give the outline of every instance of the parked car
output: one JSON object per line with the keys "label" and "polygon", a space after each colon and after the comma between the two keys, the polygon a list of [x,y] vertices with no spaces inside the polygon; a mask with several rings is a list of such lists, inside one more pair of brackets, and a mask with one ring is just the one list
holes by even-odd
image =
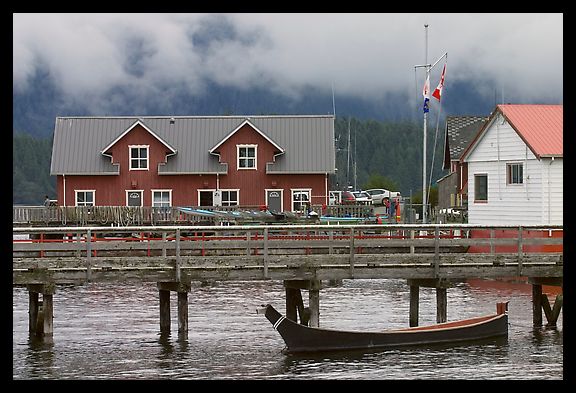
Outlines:
{"label": "parked car", "polygon": [[370,189],[365,191],[372,197],[372,200],[373,204],[378,205],[383,205],[384,203],[384,199],[386,198],[391,199],[389,198],[401,197],[401,196],[400,192],[395,191],[391,191],[384,189]]}
{"label": "parked car", "polygon": [[364,191],[354,191],[352,192],[356,199],[356,203],[359,204],[371,205],[373,202],[372,198],[368,192]]}
{"label": "parked car", "polygon": [[342,190],[340,203],[345,205],[356,204],[356,198],[354,194],[350,191],[343,191]]}

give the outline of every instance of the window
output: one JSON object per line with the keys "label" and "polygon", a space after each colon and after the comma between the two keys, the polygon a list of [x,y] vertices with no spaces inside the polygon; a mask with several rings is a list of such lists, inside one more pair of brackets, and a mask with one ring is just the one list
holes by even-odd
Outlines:
{"label": "window", "polygon": [[296,190],[292,190],[292,212],[298,212],[303,213],[307,211],[307,205],[309,204],[311,191],[310,189],[298,189]]}
{"label": "window", "polygon": [[75,192],[75,196],[76,206],[94,206],[95,204],[95,190],[78,190],[76,191]]}
{"label": "window", "polygon": [[507,183],[508,185],[513,184],[523,184],[523,164],[519,163],[510,163],[512,164],[507,164]]}
{"label": "window", "polygon": [[170,207],[171,205],[171,190],[152,190],[152,207]]}
{"label": "window", "polygon": [[475,202],[480,201],[487,201],[487,190],[488,186],[487,179],[488,176],[485,174],[481,174],[479,175],[474,175],[474,192]]}
{"label": "window", "polygon": [[237,155],[238,159],[237,166],[238,169],[256,169],[256,153],[257,145],[237,145]]}
{"label": "window", "polygon": [[221,200],[222,206],[235,206],[239,205],[238,190],[222,190],[221,196],[222,195]]}
{"label": "window", "polygon": [[149,146],[145,145],[133,145],[129,146],[130,158],[130,170],[148,170]]}

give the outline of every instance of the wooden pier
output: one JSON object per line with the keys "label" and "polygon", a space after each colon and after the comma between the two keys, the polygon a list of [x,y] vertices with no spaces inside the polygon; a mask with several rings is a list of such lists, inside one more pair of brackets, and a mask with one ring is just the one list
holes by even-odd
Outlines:
{"label": "wooden pier", "polygon": [[[188,334],[188,295],[192,281],[261,280],[282,280],[286,289],[286,313],[288,318],[310,326],[319,326],[320,294],[323,282],[347,279],[406,279],[410,289],[410,326],[418,326],[419,287],[436,287],[438,323],[446,321],[447,290],[456,283],[472,278],[528,277],[533,287],[533,319],[535,325],[542,325],[542,308],[550,324],[555,324],[562,305],[561,294],[552,308],[542,297],[541,285],[563,285],[563,252],[532,252],[535,247],[562,247],[564,238],[551,235],[563,230],[563,226],[482,226],[467,224],[321,225],[277,225],[202,226],[117,226],[13,227],[13,285],[27,286],[30,296],[30,334],[52,336],[52,298],[60,284],[82,284],[86,282],[141,281],[156,282],[159,293],[160,331],[167,332],[170,328],[170,292],[178,293],[178,329],[180,334]],[[500,230],[516,232],[516,236],[497,238],[493,233]],[[486,246],[487,252],[467,252],[471,246]],[[300,290],[308,290],[308,308],[304,303]],[[499,252],[504,246],[514,252]],[[489,234],[483,237],[474,236],[476,232]]]}

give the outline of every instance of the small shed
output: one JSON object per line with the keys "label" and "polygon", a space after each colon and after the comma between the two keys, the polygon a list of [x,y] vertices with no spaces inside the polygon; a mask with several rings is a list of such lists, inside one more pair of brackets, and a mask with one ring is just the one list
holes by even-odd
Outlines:
{"label": "small shed", "polygon": [[527,224],[540,224],[563,225],[563,105],[519,104],[498,105],[462,155],[461,161],[468,164],[468,223],[494,225],[502,224],[522,225]]}

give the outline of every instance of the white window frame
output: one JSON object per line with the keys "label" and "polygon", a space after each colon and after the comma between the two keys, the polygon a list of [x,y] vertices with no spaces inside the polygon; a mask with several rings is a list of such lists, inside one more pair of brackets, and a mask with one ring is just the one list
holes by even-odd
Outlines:
{"label": "white window frame", "polygon": [[[478,173],[473,175],[474,177],[474,202],[484,203],[488,202],[488,174],[486,173]],[[486,191],[485,189],[486,194],[486,198],[484,199],[478,199],[478,186],[479,188],[478,179],[480,177],[485,177],[486,179]]]}
{"label": "white window frame", "polygon": [[[240,189],[220,189],[221,195],[221,206],[239,206],[240,204]],[[237,200],[236,198],[234,205],[233,203],[232,205],[230,200],[225,200],[224,197],[224,193],[227,192],[236,192],[236,194]]]}
{"label": "white window frame", "polygon": [[[236,145],[237,149],[237,170],[256,170],[257,168],[257,162],[258,148],[257,150],[258,145],[256,144],[242,144],[240,145]],[[241,149],[246,149],[248,148],[253,148],[254,150],[254,157],[240,156]],[[253,160],[253,166],[247,167],[241,167],[240,165],[240,161],[243,160]]]}
{"label": "white window frame", "polygon": [[311,202],[311,197],[312,189],[310,188],[299,188],[297,189],[292,189],[290,190],[291,196],[291,202],[290,207],[292,212],[299,213],[306,213],[306,211],[304,210],[300,210],[294,209],[294,204],[295,202],[299,202],[301,205],[301,201],[297,201],[295,199],[295,194],[299,193],[300,194],[307,194],[308,198],[308,202],[312,203]]}
{"label": "white window frame", "polygon": [[[129,149],[128,153],[129,157],[128,156],[129,162],[129,170],[135,170],[133,171],[142,170],[149,170],[149,164],[150,156],[149,145],[129,145],[128,148]],[[133,149],[146,149],[146,157],[145,161],[146,163],[146,167],[144,168],[139,167],[135,169],[132,165],[132,159],[133,161],[132,154],[131,154]],[[137,159],[139,163],[145,159],[138,157]]]}
{"label": "white window frame", "polygon": [[[75,190],[75,206],[95,206],[95,190]],[[78,193],[92,193],[92,203],[90,204],[88,204],[85,202],[81,204],[79,204],[78,199]]]}
{"label": "white window frame", "polygon": [[140,207],[144,206],[143,205],[144,194],[144,190],[127,189],[126,191],[125,189],[126,195],[125,202],[125,206],[128,206],[129,194],[131,192],[139,192],[141,196],[141,203]]}
{"label": "white window frame", "polygon": [[[524,166],[522,162],[508,162],[510,163],[506,163],[506,185],[515,186],[521,186],[525,183],[523,182],[524,176]],[[519,181],[514,182],[512,173],[514,167],[518,167],[522,170],[522,175],[519,179]]]}
{"label": "white window frame", "polygon": [[[151,189],[151,206],[154,207],[171,207],[172,205],[172,189]],[[165,193],[167,192],[169,197],[168,206],[159,206],[155,204],[154,195],[156,193]]]}

